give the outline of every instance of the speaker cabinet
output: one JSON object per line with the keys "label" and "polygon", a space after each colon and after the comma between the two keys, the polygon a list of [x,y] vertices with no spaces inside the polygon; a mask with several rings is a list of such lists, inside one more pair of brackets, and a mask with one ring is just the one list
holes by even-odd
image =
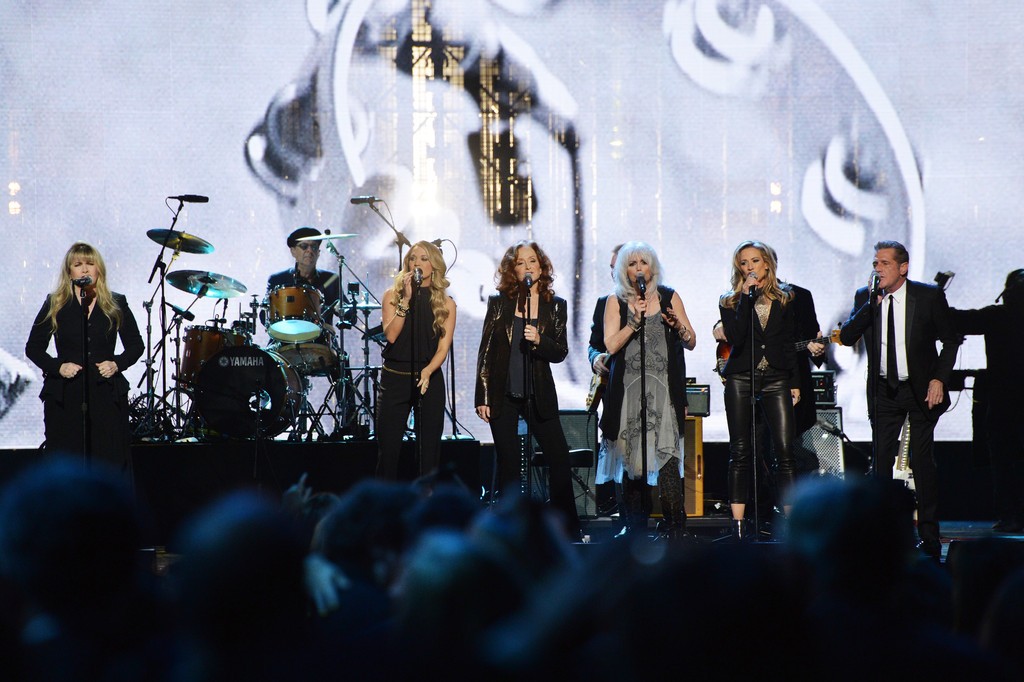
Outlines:
{"label": "speaker cabinet", "polygon": [[[704,462],[702,417],[689,415],[686,419],[684,435],[684,506],[688,517],[704,516]],[[662,513],[657,488],[653,486],[650,491],[652,516],[660,517]]]}
{"label": "speaker cabinet", "polygon": [[[598,415],[587,410],[561,410],[558,415],[570,452],[570,465],[574,496],[578,515],[582,518],[597,516],[597,502],[595,481],[598,447]],[[533,495],[544,499],[548,498],[548,471],[544,454],[534,437],[533,442],[534,455],[533,484]],[[521,480],[525,491],[526,471],[525,451],[522,455]],[[525,443],[526,423],[520,420],[519,427],[521,442]]]}
{"label": "speaker cabinet", "polygon": [[[817,418],[818,422],[801,435],[799,441],[795,444],[797,448],[801,448],[817,457],[819,473],[843,478],[845,469],[844,460],[844,444],[840,434],[843,428],[842,421],[842,407],[817,409]],[[822,424],[829,425],[829,430],[824,429]]]}

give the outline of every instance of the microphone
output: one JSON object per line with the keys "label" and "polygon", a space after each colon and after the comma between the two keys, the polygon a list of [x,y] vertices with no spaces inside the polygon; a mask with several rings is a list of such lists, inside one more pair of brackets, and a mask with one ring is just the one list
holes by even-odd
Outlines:
{"label": "microphone", "polygon": [[370,205],[382,200],[372,195],[367,196],[355,196],[350,199],[350,204],[370,204]]}
{"label": "microphone", "polygon": [[436,239],[430,242],[430,243],[435,246],[439,249],[441,249],[443,240],[441,239]]}
{"label": "microphone", "polygon": [[418,286],[422,285],[423,277],[422,269],[418,267],[416,267],[413,272],[413,278],[412,276],[413,282]]}
{"label": "microphone", "polygon": [[823,417],[817,417],[817,425],[823,430],[832,435],[842,438],[844,434],[838,427],[824,419]]}
{"label": "microphone", "polygon": [[80,287],[85,287],[89,286],[93,284],[93,278],[90,276],[85,276],[78,279],[73,280],[72,283]]}
{"label": "microphone", "polygon": [[205,203],[209,202],[209,197],[192,194],[185,194],[183,195],[173,196],[167,197],[168,199],[177,200],[181,202],[194,203]]}
{"label": "microphone", "polygon": [[640,299],[645,299],[647,289],[646,276],[642,273],[637,273],[636,278],[636,285],[640,294]]}
{"label": "microphone", "polygon": [[527,274],[522,278],[522,283],[525,288],[529,290],[533,285],[533,278],[531,274]]}
{"label": "microphone", "polygon": [[757,298],[757,288],[756,284],[757,280],[757,276],[755,272],[751,272],[747,274],[747,279],[754,279],[754,284],[748,289],[748,293],[751,298]]}
{"label": "microphone", "polygon": [[195,313],[181,308],[169,302],[164,303],[169,307],[176,313],[184,319],[188,321],[193,321],[195,318]]}

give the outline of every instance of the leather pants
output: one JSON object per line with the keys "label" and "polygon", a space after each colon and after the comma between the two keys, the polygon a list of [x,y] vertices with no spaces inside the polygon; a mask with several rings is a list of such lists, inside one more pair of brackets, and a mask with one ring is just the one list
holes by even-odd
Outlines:
{"label": "leather pants", "polygon": [[[763,373],[755,370],[753,391],[760,402],[773,439],[777,461],[778,498],[782,499],[794,480],[795,462],[792,445],[794,436],[795,422],[790,383],[789,373],[768,367]],[[731,504],[745,504],[748,500],[751,472],[751,373],[727,375],[725,394],[725,405],[730,438],[730,458],[728,472],[728,485]]]}

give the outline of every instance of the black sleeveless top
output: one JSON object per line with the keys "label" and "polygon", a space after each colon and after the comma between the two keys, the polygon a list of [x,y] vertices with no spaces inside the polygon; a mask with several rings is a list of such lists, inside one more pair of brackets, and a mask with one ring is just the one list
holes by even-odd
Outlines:
{"label": "black sleeveless top", "polygon": [[427,364],[437,351],[439,339],[433,328],[434,320],[433,310],[430,305],[430,287],[421,287],[413,296],[414,305],[406,315],[402,330],[395,342],[386,344],[382,354],[386,366],[397,371],[411,371],[410,359],[413,345],[413,335],[415,334],[416,365],[419,369]]}

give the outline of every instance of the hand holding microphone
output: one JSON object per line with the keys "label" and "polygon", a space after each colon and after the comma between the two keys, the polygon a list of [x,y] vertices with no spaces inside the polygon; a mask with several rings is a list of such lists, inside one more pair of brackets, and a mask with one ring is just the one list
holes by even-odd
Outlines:
{"label": "hand holding microphone", "polygon": [[744,280],[743,289],[743,294],[749,294],[753,298],[757,298],[757,291],[758,277],[755,272],[749,272]]}

